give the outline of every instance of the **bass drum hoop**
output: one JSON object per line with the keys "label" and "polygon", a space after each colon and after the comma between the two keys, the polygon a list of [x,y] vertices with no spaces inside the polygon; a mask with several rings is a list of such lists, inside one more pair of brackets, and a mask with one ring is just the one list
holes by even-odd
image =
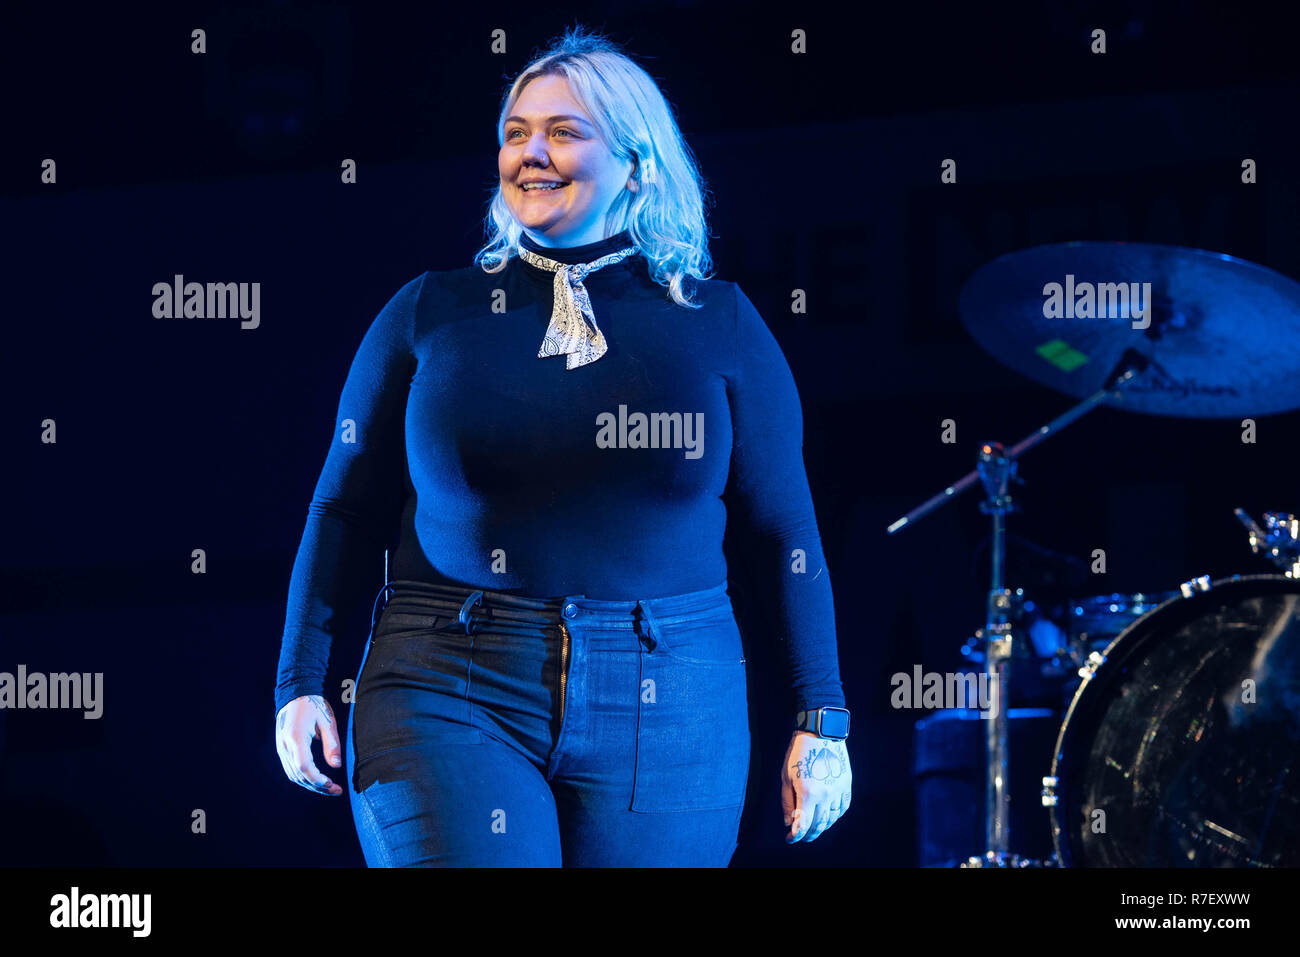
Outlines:
{"label": "bass drum hoop", "polygon": [[1103,651],[1104,660],[1076,691],[1071,700],[1057,736],[1050,773],[1057,783],[1055,803],[1048,808],[1054,849],[1058,866],[1071,867],[1074,854],[1082,857],[1074,824],[1078,809],[1078,783],[1070,780],[1076,765],[1075,754],[1087,756],[1096,727],[1088,720],[1100,710],[1099,704],[1123,673],[1125,664],[1140,656],[1153,636],[1159,633],[1175,609],[1184,615],[1183,622],[1204,614],[1203,608],[1217,604],[1225,594],[1264,595],[1289,592],[1300,596],[1300,581],[1275,574],[1232,575],[1212,581],[1210,589],[1186,595],[1179,594],[1159,604],[1125,628]]}

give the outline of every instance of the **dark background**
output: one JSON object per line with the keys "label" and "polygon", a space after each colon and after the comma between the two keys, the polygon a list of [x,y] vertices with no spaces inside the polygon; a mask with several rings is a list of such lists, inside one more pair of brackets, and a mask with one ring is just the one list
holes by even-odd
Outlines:
{"label": "dark background", "polygon": [[[854,15],[837,6],[681,2],[455,5],[300,3],[85,6],[7,4],[0,36],[7,114],[0,186],[5,257],[1,670],[105,672],[105,713],[97,722],[67,712],[0,711],[0,864],[361,865],[347,800],[322,798],[287,782],[274,749],[270,707],[289,573],[345,374],[363,331],[396,288],[425,270],[469,265],[496,170],[495,116],[503,89],[537,49],[574,20],[609,33],[663,85],[716,200],[711,223],[717,277],[741,283],[783,345],[804,400],[806,460],[833,580],[855,776],[853,811],[814,845],[783,845],[775,775],[788,735],[780,678],[760,654],[754,660],[755,764],[736,865],[917,863],[911,711],[890,708],[891,673],[959,668],[958,646],[983,619],[988,531],[971,494],[894,539],[885,526],[972,467],[979,441],[1019,439],[1072,404],[983,354],[960,325],[956,297],[973,269],[1012,249],[1077,239],[1167,243],[1215,250],[1300,277],[1294,34],[1258,12],[1199,2],[875,6]],[[1042,552],[1013,551],[1011,579],[1046,598],[1174,588],[1185,578],[1271,570],[1251,554],[1230,509],[1300,511],[1294,464],[1295,414],[1259,418],[1257,444],[1242,444],[1239,421],[1166,419],[1101,409],[1029,455],[1012,533],[1064,557],[1107,550],[1108,574],[1069,580]],[[200,281],[261,282],[262,327],[153,319],[151,286],[180,273]],[[332,685],[356,672],[365,631],[333,654]],[[339,185],[341,158],[359,162],[358,185]],[[57,159],[58,185],[40,184],[40,162]],[[789,314],[794,288],[808,291],[808,315]],[[958,184],[939,183],[940,162],[958,160]],[[207,550],[207,575],[190,574],[191,549]],[[808,31],[808,54],[789,53],[793,28]],[[207,54],[190,54],[192,28],[207,29]],[[1239,182],[1244,157],[1258,161],[1259,183]],[[1093,28],[1107,30],[1108,53],[1088,52]],[[57,445],[38,441],[44,418],[58,421]],[[190,834],[192,809],[207,811],[208,834]],[[958,443],[940,443],[942,419],[958,421]],[[505,29],[508,53],[490,53],[490,32]]]}

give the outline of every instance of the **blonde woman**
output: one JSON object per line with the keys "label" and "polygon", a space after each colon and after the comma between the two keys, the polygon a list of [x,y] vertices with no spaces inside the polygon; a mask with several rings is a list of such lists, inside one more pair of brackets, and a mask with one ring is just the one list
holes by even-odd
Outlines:
{"label": "blonde woman", "polygon": [[605,39],[575,28],[523,71],[505,95],[498,126],[500,180],[487,215],[490,239],[469,268],[424,273],[400,288],[366,332],[341,394],[336,428],[293,569],[276,693],[278,750],[289,779],[321,794],[341,795],[342,788],[316,767],[310,747],[318,737],[329,765],[342,766],[338,726],[323,685],[334,626],[361,599],[386,544],[396,542],[382,614],[372,625],[347,726],[347,776],[356,827],[369,866],[726,866],[736,847],[750,754],[744,655],[726,581],[723,531],[740,537],[776,610],[795,711],[781,782],[787,841],[813,840],[849,808],[851,782],[830,585],[802,459],[802,419],[795,385],[784,356],[751,302],[734,283],[704,278],[710,269],[702,182],[668,104],[652,78]]}

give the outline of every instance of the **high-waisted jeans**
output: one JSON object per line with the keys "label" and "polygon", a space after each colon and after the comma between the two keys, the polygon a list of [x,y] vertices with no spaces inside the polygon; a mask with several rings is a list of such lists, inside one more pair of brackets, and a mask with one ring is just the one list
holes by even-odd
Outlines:
{"label": "high-waisted jeans", "polygon": [[400,580],[385,585],[389,598],[365,648],[347,726],[347,769],[356,828],[368,866],[726,866],[734,852],[747,786],[750,745],[742,641],[725,583],[697,592],[637,601],[593,600],[580,595],[543,599]]}

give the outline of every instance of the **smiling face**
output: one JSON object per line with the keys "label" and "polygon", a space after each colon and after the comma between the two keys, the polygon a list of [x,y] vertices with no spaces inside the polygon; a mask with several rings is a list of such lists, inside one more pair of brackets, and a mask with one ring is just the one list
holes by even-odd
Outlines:
{"label": "smiling face", "polygon": [[[527,83],[504,124],[504,142],[498,158],[502,195],[511,213],[533,240],[542,246],[573,246],[604,240],[605,217],[623,188],[636,189],[636,182],[629,180],[636,163],[615,157],[578,101],[572,95],[566,77],[546,74]],[[524,186],[539,180],[543,187]]]}

